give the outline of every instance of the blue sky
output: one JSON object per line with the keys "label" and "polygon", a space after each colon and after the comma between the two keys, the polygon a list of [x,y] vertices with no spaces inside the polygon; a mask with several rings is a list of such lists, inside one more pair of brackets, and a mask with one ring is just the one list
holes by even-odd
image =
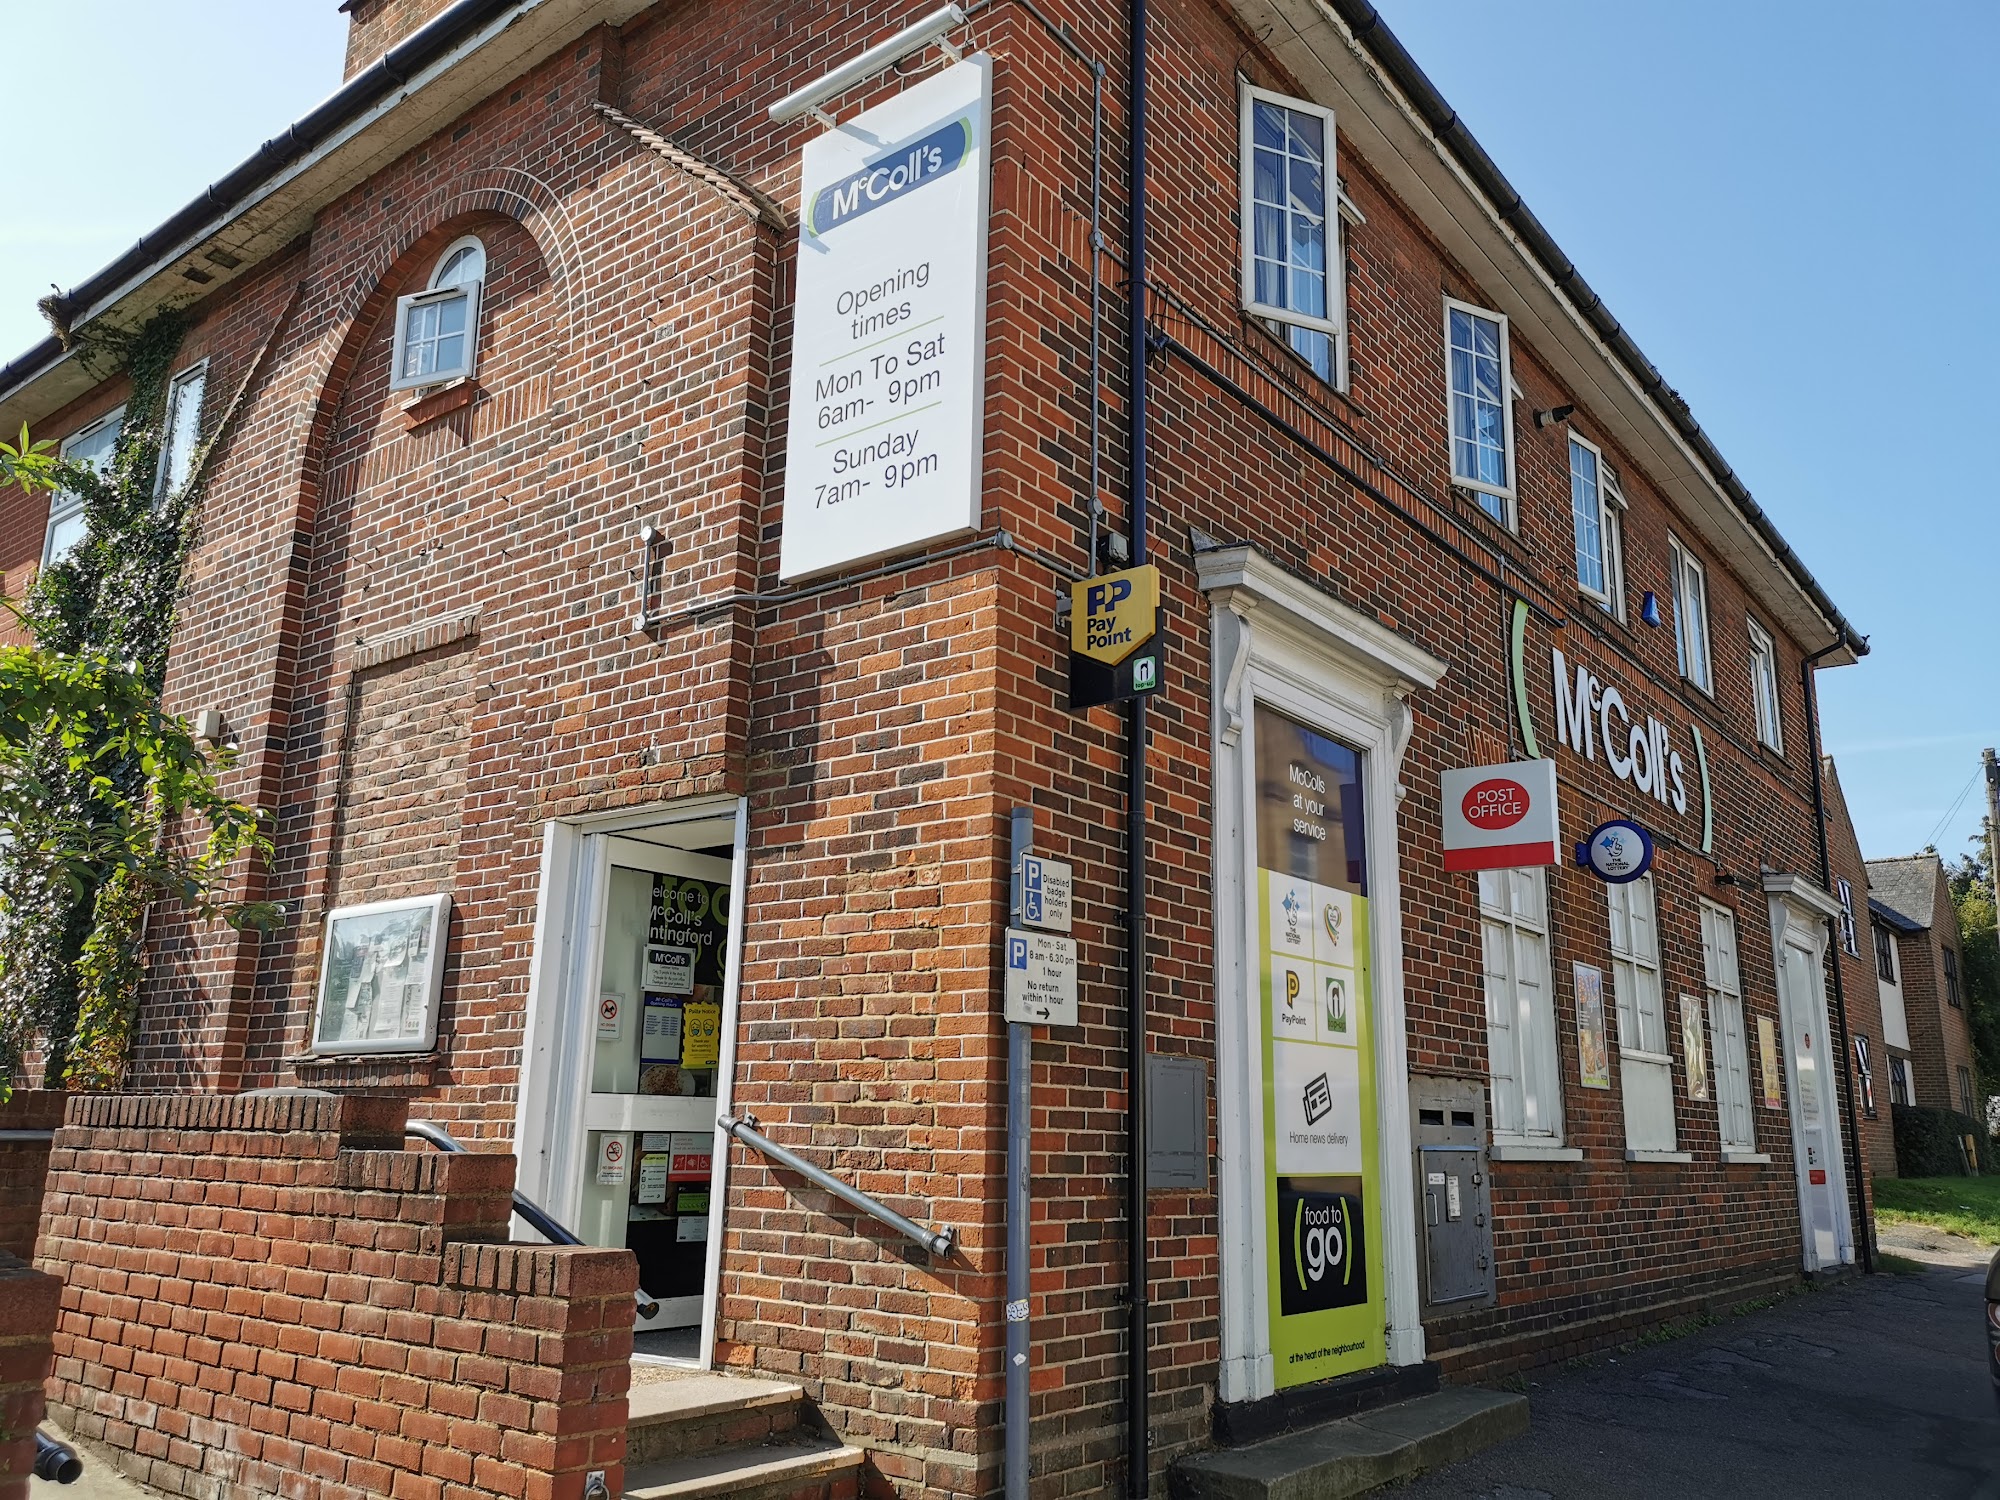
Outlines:
{"label": "blue sky", "polygon": [[[2000,129],[1990,65],[2000,50],[2000,7],[1989,0],[1929,0],[1886,15],[1848,0],[1534,0],[1377,0],[1389,23],[1672,384],[1875,650],[1860,666],[1824,674],[1824,723],[1868,854],[1905,854],[1933,840],[1950,855],[1979,829],[1978,749],[1999,739],[2000,533],[1987,454],[2000,440],[1987,366],[2000,318]],[[34,300],[93,272],[338,85],[346,20],[329,0],[66,0],[9,14],[10,84],[0,95],[0,136],[23,164],[0,225],[0,361],[44,336]]]}

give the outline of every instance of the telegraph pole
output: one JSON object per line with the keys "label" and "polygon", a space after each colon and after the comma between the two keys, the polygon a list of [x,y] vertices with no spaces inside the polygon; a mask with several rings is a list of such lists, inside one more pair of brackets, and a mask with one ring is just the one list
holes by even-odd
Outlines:
{"label": "telegraph pole", "polygon": [[1996,863],[1996,838],[2000,836],[2000,764],[1996,763],[1995,748],[1987,747],[1982,751],[1987,807],[1985,826],[1989,890],[1994,893],[1996,910],[1996,928],[2000,928],[2000,863]]}

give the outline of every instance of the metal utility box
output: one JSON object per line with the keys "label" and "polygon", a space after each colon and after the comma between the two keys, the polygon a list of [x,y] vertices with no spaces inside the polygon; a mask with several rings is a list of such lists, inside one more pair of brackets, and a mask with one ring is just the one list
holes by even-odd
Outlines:
{"label": "metal utility box", "polygon": [[1208,1081],[1206,1064],[1198,1059],[1147,1055],[1146,1136],[1146,1186],[1148,1190],[1206,1191],[1208,1184]]}
{"label": "metal utility box", "polygon": [[1479,1080],[1412,1076],[1410,1080],[1414,1154],[1415,1190],[1421,1246],[1424,1309],[1494,1304],[1496,1294],[1496,1274],[1493,1255],[1484,1088]]}

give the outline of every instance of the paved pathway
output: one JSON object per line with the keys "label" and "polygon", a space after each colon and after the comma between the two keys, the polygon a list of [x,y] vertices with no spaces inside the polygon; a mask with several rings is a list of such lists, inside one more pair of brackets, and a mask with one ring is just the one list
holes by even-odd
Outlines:
{"label": "paved pathway", "polygon": [[2000,1405],[1986,1371],[1983,1316],[1984,1252],[1941,1235],[1930,1249],[1899,1234],[1896,1253],[1933,1262],[1919,1274],[1865,1277],[1790,1297],[1771,1309],[1714,1325],[1693,1334],[1542,1376],[1530,1389],[1531,1432],[1395,1492],[1398,1497],[1478,1497],[1489,1500],[1616,1496],[1815,1496],[2000,1498]]}

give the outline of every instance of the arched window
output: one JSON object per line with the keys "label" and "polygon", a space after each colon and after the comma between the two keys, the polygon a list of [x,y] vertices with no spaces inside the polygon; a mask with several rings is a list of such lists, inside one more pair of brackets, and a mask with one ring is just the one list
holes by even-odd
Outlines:
{"label": "arched window", "polygon": [[471,376],[476,366],[479,303],[486,269],[486,250],[478,238],[468,236],[452,243],[439,258],[425,291],[400,298],[398,304],[391,389],[407,389],[428,386]]}

